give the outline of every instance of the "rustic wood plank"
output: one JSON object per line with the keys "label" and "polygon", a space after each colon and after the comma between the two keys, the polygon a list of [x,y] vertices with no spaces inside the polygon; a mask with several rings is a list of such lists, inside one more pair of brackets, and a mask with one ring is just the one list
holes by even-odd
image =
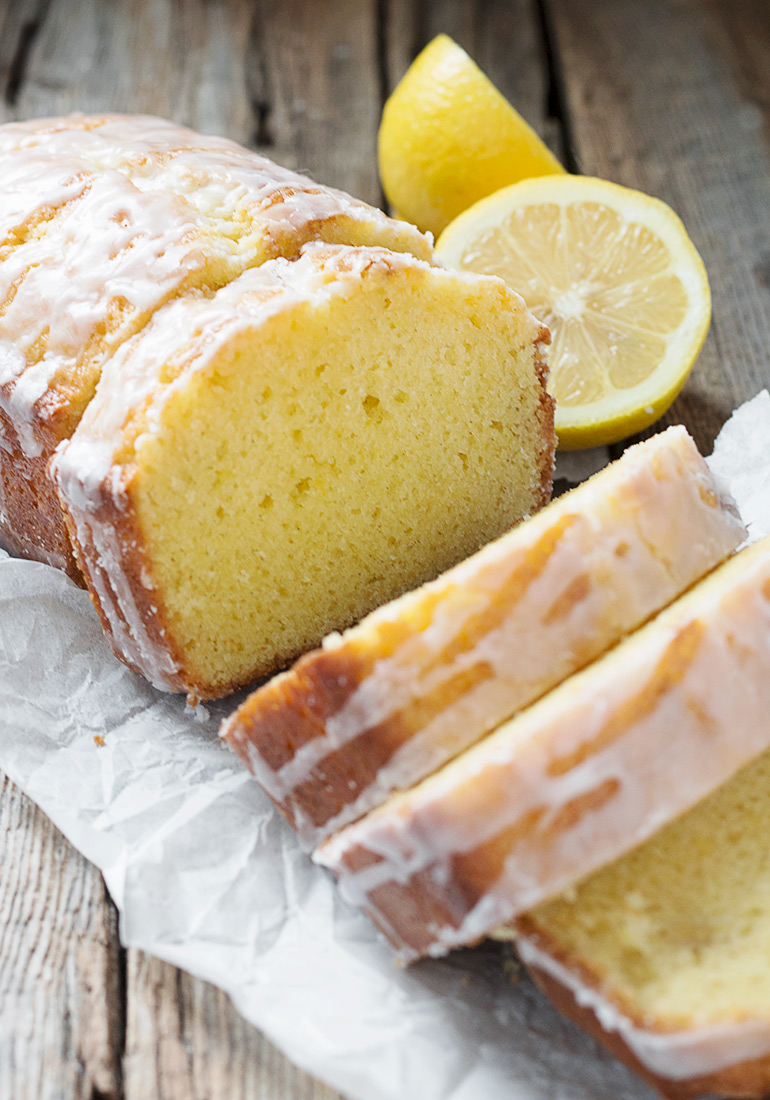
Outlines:
{"label": "rustic wood plank", "polygon": [[124,1076],[125,1100],[148,1100],[155,1097],[170,1100],[227,1100],[244,1096],[252,1100],[340,1100],[339,1094],[295,1069],[260,1033],[240,1018],[227,997],[221,991],[139,951],[128,950],[128,978],[129,998]]}
{"label": "rustic wood plank", "polygon": [[292,0],[281,5],[245,0],[160,0],[104,5],[95,0],[24,0],[29,12],[19,14],[4,0],[8,61],[0,52],[0,73],[7,85],[21,38],[26,34],[24,78],[13,96],[0,107],[0,118],[28,117],[72,111],[120,110],[155,113],[207,131],[216,132],[257,147],[288,166],[310,171],[318,178],[376,203],[379,197],[373,146],[380,112],[377,5],[373,0],[341,0],[333,5],[319,5],[309,0]]}
{"label": "rustic wood plank", "polygon": [[716,47],[730,66],[733,75],[746,101],[755,105],[762,114],[766,129],[770,134],[770,10],[765,0],[736,0],[728,6],[717,0],[706,0],[706,9],[709,18],[706,25],[709,38],[716,38]]}
{"label": "rustic wood plank", "polygon": [[312,0],[285,0],[279,6],[267,0],[254,4],[250,69],[251,93],[261,121],[259,149],[290,167],[308,171],[321,182],[346,189],[364,200],[377,204],[380,198],[375,159],[375,140],[380,111],[380,93],[377,4],[372,0],[337,0],[332,4],[320,4]]}
{"label": "rustic wood plank", "polygon": [[251,4],[246,0],[188,0],[179,4],[164,0],[147,3],[102,4],[95,0],[48,0],[37,4],[24,0],[29,12],[25,19],[15,13],[15,4],[6,0],[4,26],[9,23],[9,33],[22,34],[27,27],[26,59],[22,81],[14,97],[2,105],[3,118],[22,118],[79,111],[117,110],[153,113],[246,142],[254,136],[254,121],[247,80]]}
{"label": "rustic wood plank", "polygon": [[691,379],[665,420],[685,423],[706,452],[731,409],[770,382],[767,354],[770,338],[770,151],[759,103],[768,104],[770,69],[757,63],[747,80],[744,51],[736,61],[735,28],[751,28],[750,57],[765,57],[757,43],[768,43],[770,10],[766,4],[743,0],[727,6],[700,0],[650,0],[642,6],[633,0],[548,0],[581,170],[648,191],[670,203],[682,217],[706,263],[714,295],[712,331]]}
{"label": "rustic wood plank", "polygon": [[97,870],[76,852],[46,818],[12,783],[0,776],[0,1035],[0,1095],[5,1100],[92,1100],[96,1097],[112,1100],[122,1097],[121,1070],[123,1035],[121,996],[122,967],[116,932],[116,916]]}
{"label": "rustic wood plank", "polygon": [[45,14],[48,0],[21,0],[15,3],[6,1],[0,5],[0,110],[5,118],[12,113],[26,74],[27,59]]}

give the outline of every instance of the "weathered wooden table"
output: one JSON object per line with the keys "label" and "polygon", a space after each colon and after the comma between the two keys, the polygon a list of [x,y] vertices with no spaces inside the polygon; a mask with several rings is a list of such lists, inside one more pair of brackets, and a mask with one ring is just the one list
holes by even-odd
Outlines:
{"label": "weathered wooden table", "polygon": [[[714,323],[693,379],[666,419],[685,423],[706,451],[731,409],[770,382],[770,3],[763,0],[252,0],[0,0],[0,120],[102,109],[151,112],[236,139],[377,204],[381,200],[375,164],[375,136],[383,99],[422,44],[444,30],[466,47],[571,168],[642,188],[667,200],[679,211],[707,262],[714,295]],[[114,910],[98,873],[77,854],[34,806],[6,781],[0,805],[0,1100],[98,1100],[329,1099],[337,1094],[296,1069],[236,1014],[224,996],[204,983],[119,944]]]}

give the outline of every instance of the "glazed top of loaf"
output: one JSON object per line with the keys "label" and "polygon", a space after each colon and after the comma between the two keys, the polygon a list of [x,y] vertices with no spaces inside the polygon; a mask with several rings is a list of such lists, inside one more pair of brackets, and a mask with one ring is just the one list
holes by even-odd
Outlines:
{"label": "glazed top of loaf", "polygon": [[[146,115],[74,115],[12,123],[0,127],[0,160],[44,152],[46,158],[78,157],[93,169],[117,172],[131,180],[138,190],[166,191],[183,196],[202,215],[222,218],[223,223],[233,219],[228,233],[237,235],[245,206],[258,206],[261,215],[283,226],[299,227],[310,221],[319,222],[342,211],[349,217],[366,221],[379,220],[383,225],[393,221],[379,210],[341,191],[314,183],[309,177],[288,169],[225,138],[200,134],[170,121]],[[429,239],[407,223],[400,223],[411,239],[412,251],[423,258],[430,258]]]}
{"label": "glazed top of loaf", "polygon": [[[0,126],[0,306],[0,409],[6,413],[26,454],[40,454],[42,426],[73,407],[75,423],[92,394],[102,363],[168,299],[192,287],[218,287],[273,256],[297,255],[304,242],[314,239],[377,244],[430,258],[430,241],[416,230],[341,192],[321,186],[227,140],[208,137],[153,117],[112,115],[37,120]],[[54,436],[54,442],[72,431],[72,421]]]}

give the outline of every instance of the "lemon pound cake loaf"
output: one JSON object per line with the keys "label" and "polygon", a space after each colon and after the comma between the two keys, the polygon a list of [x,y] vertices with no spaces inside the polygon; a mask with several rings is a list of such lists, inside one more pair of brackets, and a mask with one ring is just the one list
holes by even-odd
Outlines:
{"label": "lemon pound cake loaf", "polygon": [[365,908],[406,960],[473,942],[642,842],[660,826],[685,811],[770,744],[770,540],[728,561],[645,627],[419,785],[391,800],[328,840],[316,853],[317,861],[337,872],[345,897]]}
{"label": "lemon pound cake loaf", "polygon": [[59,449],[53,467],[83,572],[117,653],[159,687],[212,698],[265,675],[401,591],[432,577],[546,502],[550,491],[554,438],[542,351],[548,334],[500,279],[451,273],[408,256],[381,249],[315,245],[295,261],[272,260],[209,297],[189,297],[169,304],[108,362],[92,403],[71,440]]}
{"label": "lemon pound cake loaf", "polygon": [[440,578],[378,610],[346,634],[329,637],[322,647],[254,693],[223,726],[223,734],[297,829],[305,846],[314,846],[338,828],[379,804],[394,790],[412,785],[595,657],[664,606],[733,551],[746,534],[731,502],[721,499],[708,467],[684,428],[672,428],[628,450],[621,459]]}
{"label": "lemon pound cake loaf", "polygon": [[[671,1100],[703,1096],[762,1098],[770,1094],[770,862],[767,839],[770,834],[770,754],[765,753],[703,802],[622,859],[584,881],[564,897],[541,905],[519,921],[519,955],[557,1006],[583,1026]],[[766,662],[758,674],[767,682],[770,666]],[[766,693],[758,684],[752,693]]]}
{"label": "lemon pound cake loaf", "polygon": [[322,187],[226,140],[205,137],[156,118],[115,116],[76,116],[0,126],[0,540],[9,550],[76,572],[58,501],[46,470],[54,448],[71,434],[93,394],[104,362],[169,299],[195,289],[208,293],[269,258],[296,255],[307,240],[376,244],[430,258],[430,244],[417,230],[343,194]]}

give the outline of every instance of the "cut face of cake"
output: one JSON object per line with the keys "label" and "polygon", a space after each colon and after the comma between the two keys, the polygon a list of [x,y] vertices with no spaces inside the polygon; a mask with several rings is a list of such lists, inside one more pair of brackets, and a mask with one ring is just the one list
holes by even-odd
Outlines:
{"label": "cut face of cake", "polygon": [[[518,922],[520,955],[557,1006],[585,1027],[672,1100],[701,1096],[761,1098],[770,1090],[770,757],[767,752],[691,811],[630,854],[581,883],[566,896],[540,906]],[[734,645],[745,644],[736,631]],[[757,696],[767,692],[757,683]],[[770,663],[762,671],[767,681]]]}
{"label": "cut face of cake", "polygon": [[104,363],[169,299],[197,289],[209,293],[271,257],[296,256],[308,240],[372,243],[430,258],[430,243],[417,230],[339,192],[329,190],[222,139],[207,138],[158,119],[115,116],[76,116],[0,126],[0,541],[13,552],[51,563],[77,575],[55,490],[46,472],[56,445],[71,434],[92,397]]}
{"label": "cut face of cake", "polygon": [[406,960],[471,943],[641,843],[667,822],[688,809],[770,745],[770,539],[735,556],[642,629],[429,778],[338,833],[317,850],[316,859],[336,872],[346,897],[366,910]]}
{"label": "cut face of cake", "polygon": [[529,520],[431,583],[379,609],[348,633],[327,638],[323,647],[254,693],[223,726],[223,733],[310,848],[386,799],[394,790],[410,787],[618,641],[725,558],[744,539],[745,531],[730,502],[721,499],[707,465],[683,428],[672,428],[627,451],[621,459]]}
{"label": "cut face of cake", "polygon": [[81,566],[115,651],[158,686],[212,698],[265,675],[388,599],[440,572],[545,503],[550,491],[554,436],[542,354],[548,333],[499,279],[455,274],[388,250],[309,245],[299,260],[269,262],[211,295],[193,295],[168,304],[106,364],[96,395],[70,441],[57,452],[54,470]]}

